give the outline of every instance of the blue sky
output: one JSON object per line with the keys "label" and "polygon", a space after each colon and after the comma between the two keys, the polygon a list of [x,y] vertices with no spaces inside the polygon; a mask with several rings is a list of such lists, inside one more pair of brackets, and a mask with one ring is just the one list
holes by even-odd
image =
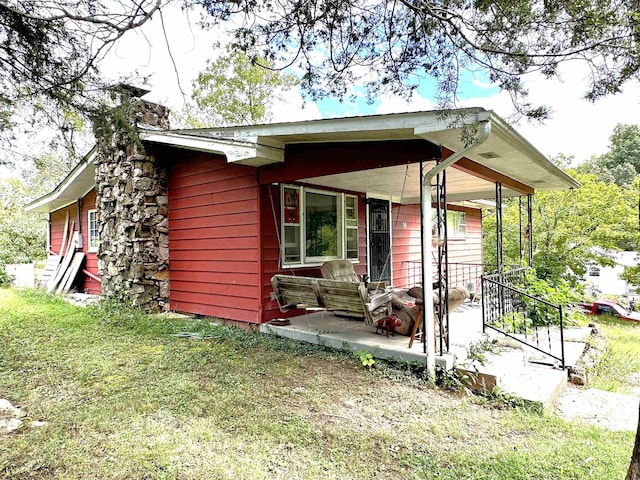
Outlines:
{"label": "blue sky", "polygon": [[[575,156],[576,162],[588,159],[593,154],[602,154],[608,150],[609,138],[617,123],[640,124],[640,86],[637,82],[627,86],[622,94],[606,98],[595,103],[589,103],[582,98],[588,73],[581,65],[567,64],[561,67],[561,78],[549,81],[538,75],[531,75],[525,78],[525,86],[529,89],[531,103],[550,105],[553,117],[542,125],[511,121],[514,110],[509,95],[500,91],[480,72],[466,72],[461,76],[459,92],[459,106],[491,109],[511,123],[513,127],[545,155],[552,156],[561,153]],[[222,53],[211,46],[215,40],[223,44],[229,40],[222,31],[199,31],[190,19],[180,12],[175,15],[165,15],[168,39],[171,45],[175,68],[167,51],[165,39],[158,18],[144,26],[142,32],[129,32],[111,52],[102,66],[103,71],[112,73],[114,81],[127,75],[149,76],[151,93],[145,99],[169,106],[173,111],[180,111],[189,97],[192,81],[205,66],[206,60]],[[363,89],[353,89],[362,94],[356,102],[326,99],[316,103],[304,104],[301,96],[292,91],[285,102],[275,103],[273,107],[273,121],[280,122],[332,117],[364,115],[435,109],[435,80],[422,78],[417,92],[410,101],[391,95],[383,95],[371,104],[366,103]],[[29,153],[29,146],[23,149]]]}
{"label": "blue sky", "polygon": [[[382,99],[378,99],[372,103],[367,103],[364,87],[357,87],[354,92],[359,98],[354,102],[347,99],[341,101],[337,99],[328,98],[315,102],[323,118],[331,118],[344,116],[365,115],[372,115],[377,114],[382,104]],[[499,93],[499,88],[491,85],[486,75],[481,72],[474,72],[466,71],[461,75],[458,99],[462,101],[479,98],[489,98]],[[437,103],[434,93],[437,89],[437,82],[431,77],[422,76],[419,80],[419,85],[415,95],[432,103]]]}

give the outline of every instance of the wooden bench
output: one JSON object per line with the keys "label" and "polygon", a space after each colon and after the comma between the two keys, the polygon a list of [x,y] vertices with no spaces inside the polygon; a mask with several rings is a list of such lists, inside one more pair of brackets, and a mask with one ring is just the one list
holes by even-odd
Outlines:
{"label": "wooden bench", "polygon": [[281,311],[285,312],[294,309],[320,308],[363,317],[366,325],[373,325],[377,320],[388,317],[391,313],[391,292],[370,293],[363,283],[327,279],[287,275],[274,275],[271,280],[272,286]]}

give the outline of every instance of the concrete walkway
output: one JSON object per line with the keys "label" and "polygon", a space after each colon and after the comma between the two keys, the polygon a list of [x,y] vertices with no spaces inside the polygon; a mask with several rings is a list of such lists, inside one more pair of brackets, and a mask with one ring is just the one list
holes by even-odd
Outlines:
{"label": "concrete walkway", "polygon": [[627,395],[594,389],[584,389],[573,386],[568,386],[563,394],[559,397],[555,407],[556,412],[565,419],[580,421],[584,423],[612,430],[627,431],[634,431],[638,428],[639,398],[634,395]]}

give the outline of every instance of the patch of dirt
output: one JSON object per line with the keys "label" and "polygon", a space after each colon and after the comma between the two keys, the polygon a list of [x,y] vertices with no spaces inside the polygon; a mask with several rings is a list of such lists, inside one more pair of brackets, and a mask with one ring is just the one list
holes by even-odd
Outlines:
{"label": "patch of dirt", "polygon": [[639,398],[634,395],[627,395],[590,388],[586,389],[568,385],[565,391],[556,402],[556,411],[562,417],[568,420],[577,420],[584,423],[618,431],[634,431],[638,428]]}

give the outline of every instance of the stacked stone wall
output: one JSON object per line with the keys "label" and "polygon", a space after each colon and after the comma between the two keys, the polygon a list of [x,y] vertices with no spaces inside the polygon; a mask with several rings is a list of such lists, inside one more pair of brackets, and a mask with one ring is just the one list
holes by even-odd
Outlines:
{"label": "stacked stone wall", "polygon": [[[100,140],[96,173],[97,215],[99,224],[100,246],[98,253],[99,269],[102,276],[102,291],[104,295],[121,295],[132,300],[134,305],[153,311],[168,309],[169,303],[168,191],[166,169],[158,163],[156,156],[150,152],[138,141],[131,141],[131,132],[115,132],[112,138]],[[168,110],[164,107],[137,99],[132,110],[131,126],[143,124],[154,127],[168,128]]]}

